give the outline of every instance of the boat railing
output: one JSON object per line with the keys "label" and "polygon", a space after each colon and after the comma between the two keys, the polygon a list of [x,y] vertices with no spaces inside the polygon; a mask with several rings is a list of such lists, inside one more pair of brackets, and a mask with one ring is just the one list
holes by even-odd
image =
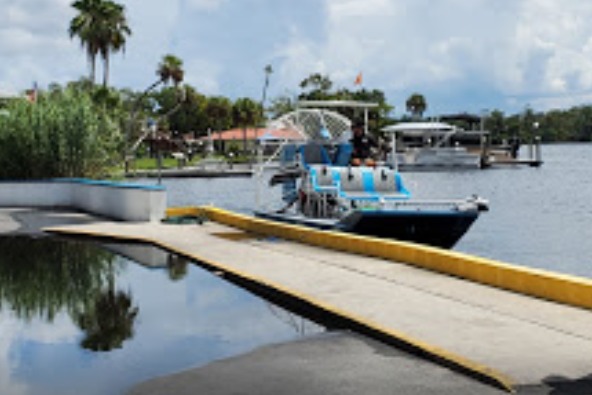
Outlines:
{"label": "boat railing", "polygon": [[399,173],[387,167],[346,167],[319,165],[311,165],[302,187],[305,198],[301,203],[301,210],[307,216],[327,218],[337,216],[361,203],[374,203],[383,206],[388,202],[410,199],[410,194],[404,186]]}
{"label": "boat railing", "polygon": [[487,208],[487,202],[475,196],[462,200],[410,200],[411,195],[404,186],[399,173],[387,167],[339,167],[319,165],[309,167],[307,179],[303,186],[303,191],[307,197],[305,204],[301,207],[304,213],[309,216],[328,217],[335,215],[336,211],[340,213],[344,208],[361,207],[383,208],[414,207],[419,210],[437,206],[462,210],[483,210]]}

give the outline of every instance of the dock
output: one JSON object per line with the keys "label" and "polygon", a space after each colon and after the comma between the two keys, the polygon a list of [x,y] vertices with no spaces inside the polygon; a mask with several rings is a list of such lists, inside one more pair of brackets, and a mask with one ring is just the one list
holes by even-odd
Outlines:
{"label": "dock", "polygon": [[196,167],[184,167],[186,168],[154,170],[142,170],[126,173],[125,176],[129,178],[210,178],[233,177],[252,177],[254,170],[247,168],[242,168],[212,169]]}
{"label": "dock", "polygon": [[515,159],[510,158],[506,159],[492,161],[488,163],[486,167],[493,167],[518,166],[540,167],[543,163],[543,161],[539,159]]}
{"label": "dock", "polygon": [[214,208],[189,208],[169,211],[175,215],[193,213],[209,218],[202,224],[177,225],[161,223],[100,222],[49,227],[43,230],[61,234],[146,242],[194,259],[222,276],[248,285],[270,295],[342,320],[354,330],[411,351],[500,388],[511,391],[518,387],[536,385],[552,380],[576,381],[588,379],[592,372],[592,280],[519,267],[455,252],[405,243],[330,232],[316,231],[295,226],[273,223]]}

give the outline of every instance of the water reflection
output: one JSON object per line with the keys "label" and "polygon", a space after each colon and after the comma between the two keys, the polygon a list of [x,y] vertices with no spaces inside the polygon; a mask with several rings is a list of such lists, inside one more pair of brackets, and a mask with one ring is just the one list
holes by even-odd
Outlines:
{"label": "water reflection", "polygon": [[157,376],[175,372],[248,351],[261,345],[293,339],[301,335],[319,332],[322,328],[261,299],[192,264],[182,257],[162,254],[161,250],[119,246],[113,248],[131,255],[147,258],[142,265],[92,244],[62,240],[15,238],[0,238],[0,394],[121,394],[133,384]]}
{"label": "water reflection", "polygon": [[167,267],[170,280],[177,281],[183,279],[187,274],[189,260],[179,255],[175,254],[169,254],[167,261]]}
{"label": "water reflection", "polygon": [[112,278],[118,268],[113,262],[114,256],[91,245],[76,243],[53,242],[48,239],[33,240],[25,237],[2,237],[0,243],[0,309],[8,308],[14,312],[18,318],[29,321],[34,318],[42,318],[52,323],[58,312],[65,311],[74,316],[89,309],[95,302],[97,297],[105,288],[108,278]]}
{"label": "water reflection", "polygon": [[132,337],[133,333],[133,325],[139,308],[132,306],[131,294],[121,291],[116,291],[111,287],[107,290],[99,295],[91,309],[76,316],[76,321],[79,327],[85,332],[85,336],[80,343],[82,347],[94,351],[109,351],[116,348],[120,348],[125,340]]}

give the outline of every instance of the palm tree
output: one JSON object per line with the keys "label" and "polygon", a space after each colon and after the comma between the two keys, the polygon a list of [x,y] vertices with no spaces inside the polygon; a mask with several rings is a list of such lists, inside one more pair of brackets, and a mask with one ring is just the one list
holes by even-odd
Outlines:
{"label": "palm tree", "polygon": [[175,56],[170,54],[166,54],[163,58],[159,65],[157,70],[157,74],[160,78],[161,82],[166,84],[171,81],[172,81],[175,86],[177,86],[183,81],[184,75],[183,64],[182,60]]}
{"label": "palm tree", "polygon": [[[128,172],[128,161],[127,156],[131,153],[128,146],[131,132],[134,126],[136,112],[139,106],[151,91],[161,84],[168,84],[171,80],[176,88],[183,81],[184,75],[183,64],[182,60],[175,56],[167,53],[163,58],[159,64],[156,73],[159,78],[146,89],[136,100],[132,108],[129,125],[127,129],[126,137],[125,156],[125,171]],[[132,146],[137,147],[142,140],[147,136],[148,131]],[[179,102],[184,99],[184,95],[180,95],[179,98],[180,98]]]}
{"label": "palm tree", "polygon": [[273,72],[273,70],[272,66],[268,64],[264,69],[265,75],[265,80],[263,89],[262,98],[261,104],[262,108],[265,108],[265,104],[267,91],[269,84],[269,80],[270,76]]}
{"label": "palm tree", "polygon": [[233,110],[233,119],[236,124],[242,127],[243,131],[243,152],[247,153],[247,127],[256,125],[261,120],[261,106],[250,98],[240,98],[234,103]]}
{"label": "palm tree", "polygon": [[79,13],[70,21],[69,32],[70,38],[78,37],[80,41],[81,46],[85,48],[90,68],[90,80],[93,84],[95,80],[96,61],[96,57],[99,51],[99,35],[98,28],[100,17],[99,18],[102,0],[77,0],[70,5]]}
{"label": "palm tree", "polygon": [[88,59],[90,67],[90,79],[94,85],[96,70],[96,57],[100,54],[104,62],[104,74],[103,83],[106,87],[108,81],[109,65],[109,61],[110,53],[124,49],[126,37],[132,33],[125,17],[125,7],[110,0],[77,0],[72,3],[72,7],[79,13],[70,21],[69,31],[70,37],[78,37],[82,46],[86,49]]}
{"label": "palm tree", "polygon": [[423,114],[427,108],[427,104],[424,96],[418,93],[414,93],[407,99],[406,103],[406,107],[407,111],[411,113],[414,117],[421,118]]}
{"label": "palm tree", "polygon": [[104,63],[104,68],[103,85],[107,87],[109,71],[109,64],[110,54],[125,49],[126,36],[131,35],[131,30],[128,25],[125,15],[125,7],[108,0],[102,2],[100,9],[99,46],[99,51]]}

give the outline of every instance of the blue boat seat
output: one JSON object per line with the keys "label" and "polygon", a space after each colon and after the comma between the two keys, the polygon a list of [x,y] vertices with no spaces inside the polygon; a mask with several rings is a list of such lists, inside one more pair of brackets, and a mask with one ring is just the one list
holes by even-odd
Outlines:
{"label": "blue boat seat", "polygon": [[331,160],[328,153],[326,148],[322,144],[316,143],[309,143],[298,148],[298,152],[299,152],[301,156],[301,160],[304,168],[308,168],[313,165],[318,164],[331,164]]}
{"label": "blue boat seat", "polygon": [[333,164],[336,166],[348,166],[350,162],[351,156],[353,149],[352,143],[341,143],[337,146],[337,150],[334,157]]}
{"label": "blue boat seat", "polygon": [[410,193],[404,186],[401,177],[399,173],[387,167],[380,167],[376,168],[368,167],[340,167],[320,165],[313,165],[309,168],[311,179],[312,188],[317,192],[325,193],[332,192],[337,193],[339,197],[351,200],[380,201],[383,200],[404,200],[410,198]]}
{"label": "blue boat seat", "polygon": [[312,186],[315,191],[320,192],[337,192],[339,188],[339,174],[334,167],[322,165],[310,165],[309,170]]}

